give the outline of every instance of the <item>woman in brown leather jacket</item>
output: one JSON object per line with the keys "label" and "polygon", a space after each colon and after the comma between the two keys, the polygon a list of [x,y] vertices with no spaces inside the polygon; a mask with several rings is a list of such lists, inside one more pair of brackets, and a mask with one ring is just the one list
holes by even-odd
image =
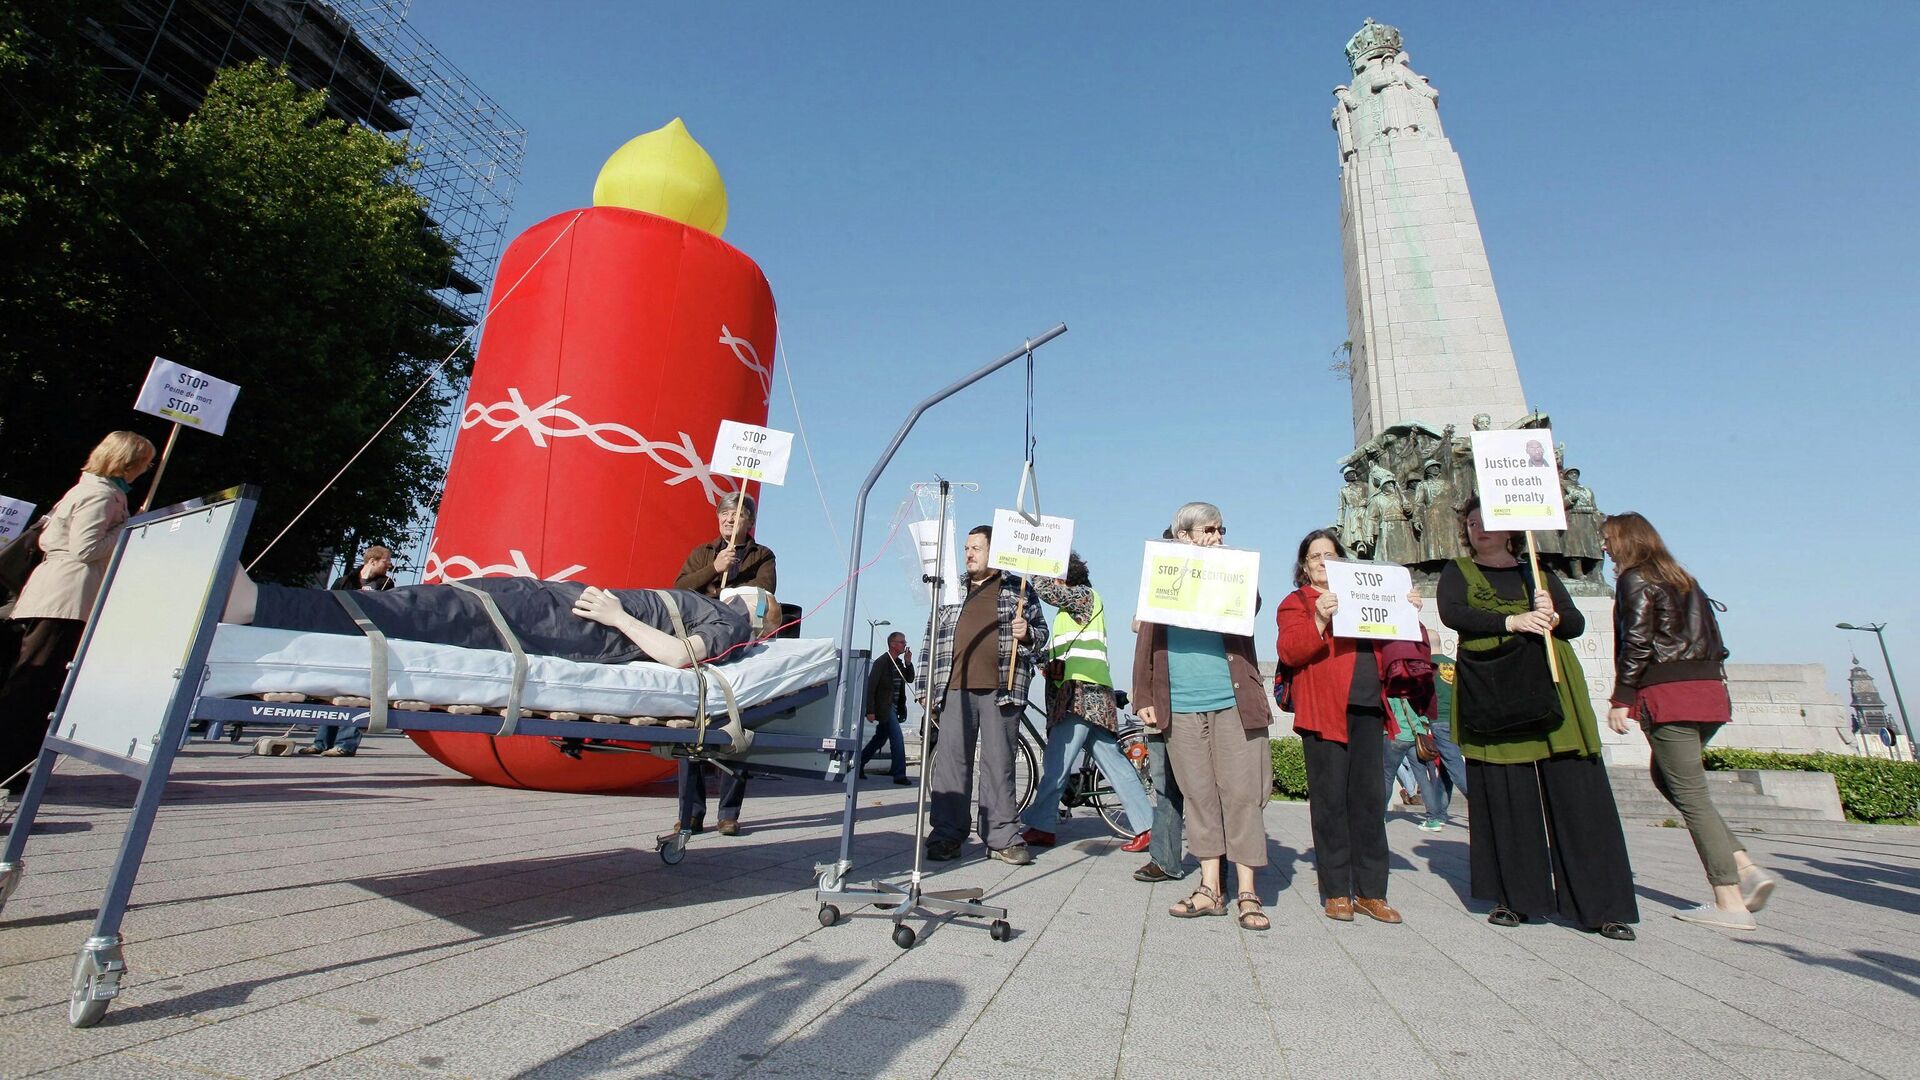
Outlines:
{"label": "woman in brown leather jacket", "polygon": [[1656,530],[1644,516],[1631,512],[1609,516],[1603,526],[1603,549],[1616,567],[1615,681],[1607,723],[1615,733],[1627,734],[1629,722],[1637,719],[1652,748],[1650,767],[1655,785],[1684,818],[1714,890],[1714,908],[1677,912],[1675,918],[1725,929],[1756,929],[1751,913],[1763,907],[1775,883],[1749,857],[1709,799],[1703,764],[1704,747],[1732,717],[1723,664],[1727,656],[1711,601],[1692,576],[1673,558]]}

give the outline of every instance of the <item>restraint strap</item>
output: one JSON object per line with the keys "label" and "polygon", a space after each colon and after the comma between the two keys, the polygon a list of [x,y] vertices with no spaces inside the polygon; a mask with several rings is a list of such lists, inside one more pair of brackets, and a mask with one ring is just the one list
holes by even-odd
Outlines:
{"label": "restraint strap", "polygon": [[389,675],[387,643],[386,636],[367,616],[351,591],[333,591],[333,595],[370,642],[370,698],[368,734],[380,734],[388,730],[388,695]]}
{"label": "restraint strap", "polygon": [[477,598],[491,621],[498,635],[512,656],[513,672],[509,698],[503,722],[496,735],[502,737],[515,734],[521,713],[521,704],[528,665],[526,654],[490,594],[458,581],[445,581],[444,583]]}
{"label": "restraint strap", "polygon": [[701,663],[695,651],[682,614],[672,590],[652,590],[665,605],[675,632],[687,651],[689,663],[697,682],[696,748],[703,744],[710,718],[707,706],[708,676],[718,681],[730,720],[723,728],[729,738],[733,753],[744,754],[751,746],[754,734],[745,728],[739,710],[735,693],[728,679],[716,670]]}

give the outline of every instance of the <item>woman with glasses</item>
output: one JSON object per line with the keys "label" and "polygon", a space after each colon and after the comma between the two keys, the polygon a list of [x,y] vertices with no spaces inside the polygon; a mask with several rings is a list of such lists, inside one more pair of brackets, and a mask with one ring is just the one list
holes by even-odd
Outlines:
{"label": "woman with glasses", "polygon": [[[1180,918],[1228,914],[1222,891],[1224,858],[1234,861],[1236,877],[1235,914],[1241,928],[1262,932],[1271,926],[1255,887],[1255,872],[1268,861],[1263,814],[1271,792],[1270,713],[1252,638],[1146,623],[1136,638],[1132,695],[1139,719],[1151,730],[1165,731],[1170,762],[1184,799],[1183,821],[1187,844],[1201,867],[1201,883],[1168,913]],[[1171,522],[1174,541],[1204,547],[1221,546],[1226,534],[1221,512],[1211,503],[1191,502],[1180,507]]]}
{"label": "woman with glasses", "polygon": [[[1467,762],[1472,896],[1495,902],[1487,922],[1505,928],[1556,912],[1584,930],[1617,940],[1634,940],[1638,914],[1627,847],[1601,754],[1601,743],[1582,668],[1569,642],[1585,631],[1584,618],[1556,574],[1544,572],[1545,589],[1535,585],[1532,569],[1515,556],[1522,534],[1486,529],[1477,497],[1464,505],[1464,538],[1472,555],[1447,564],[1438,580],[1436,600],[1441,621],[1460,635],[1452,698],[1453,732]],[[1545,657],[1549,641],[1560,669],[1555,683]]]}
{"label": "woman with glasses", "polygon": [[[1385,741],[1399,731],[1389,707],[1378,655],[1369,641],[1332,636],[1331,624],[1339,605],[1338,596],[1329,590],[1325,560],[1347,556],[1334,530],[1322,529],[1308,533],[1299,544],[1293,576],[1296,590],[1283,601],[1277,613],[1279,662],[1290,672],[1295,729],[1303,740],[1315,861],[1325,916],[1338,921],[1353,921],[1355,910],[1383,923],[1400,924],[1402,916],[1385,902],[1388,880],[1388,851],[1383,806],[1386,796]],[[1419,608],[1422,599],[1416,594],[1409,598]]]}
{"label": "woman with glasses", "polygon": [[1684,818],[1714,891],[1714,907],[1674,913],[1675,918],[1723,929],[1750,930],[1758,927],[1751,914],[1764,906],[1775,880],[1753,862],[1709,799],[1703,764],[1704,748],[1732,716],[1723,663],[1727,655],[1710,597],[1670,553],[1656,529],[1642,515],[1630,512],[1608,516],[1602,527],[1601,551],[1612,559],[1616,570],[1615,681],[1607,723],[1615,733],[1626,734],[1636,718],[1651,747],[1650,769],[1655,785]]}

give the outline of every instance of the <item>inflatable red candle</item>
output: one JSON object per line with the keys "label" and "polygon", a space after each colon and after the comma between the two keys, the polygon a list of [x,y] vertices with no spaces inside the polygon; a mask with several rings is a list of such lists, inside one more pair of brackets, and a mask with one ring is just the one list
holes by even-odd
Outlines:
{"label": "inflatable red candle", "polygon": [[[750,258],[718,238],[727,218],[725,187],[710,157],[677,120],[616,150],[595,182],[593,207],[555,215],[520,234],[502,258],[423,577],[429,583],[481,576],[527,576],[615,587],[670,587],[689,549],[714,537],[716,501],[740,482],[711,472],[707,458],[723,418],[764,425],[770,394],[776,330],[775,304],[765,277]],[[447,765],[489,783],[563,791],[619,791],[664,775],[673,765],[646,755],[605,754],[574,761],[537,739],[419,733],[415,740]]]}

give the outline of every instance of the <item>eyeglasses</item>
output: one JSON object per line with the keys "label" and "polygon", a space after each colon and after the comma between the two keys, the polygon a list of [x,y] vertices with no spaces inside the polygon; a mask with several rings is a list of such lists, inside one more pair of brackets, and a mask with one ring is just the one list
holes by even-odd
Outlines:
{"label": "eyeglasses", "polygon": [[1192,533],[1197,534],[1216,536],[1224,538],[1226,535],[1226,528],[1222,525],[1208,525],[1191,530]]}

